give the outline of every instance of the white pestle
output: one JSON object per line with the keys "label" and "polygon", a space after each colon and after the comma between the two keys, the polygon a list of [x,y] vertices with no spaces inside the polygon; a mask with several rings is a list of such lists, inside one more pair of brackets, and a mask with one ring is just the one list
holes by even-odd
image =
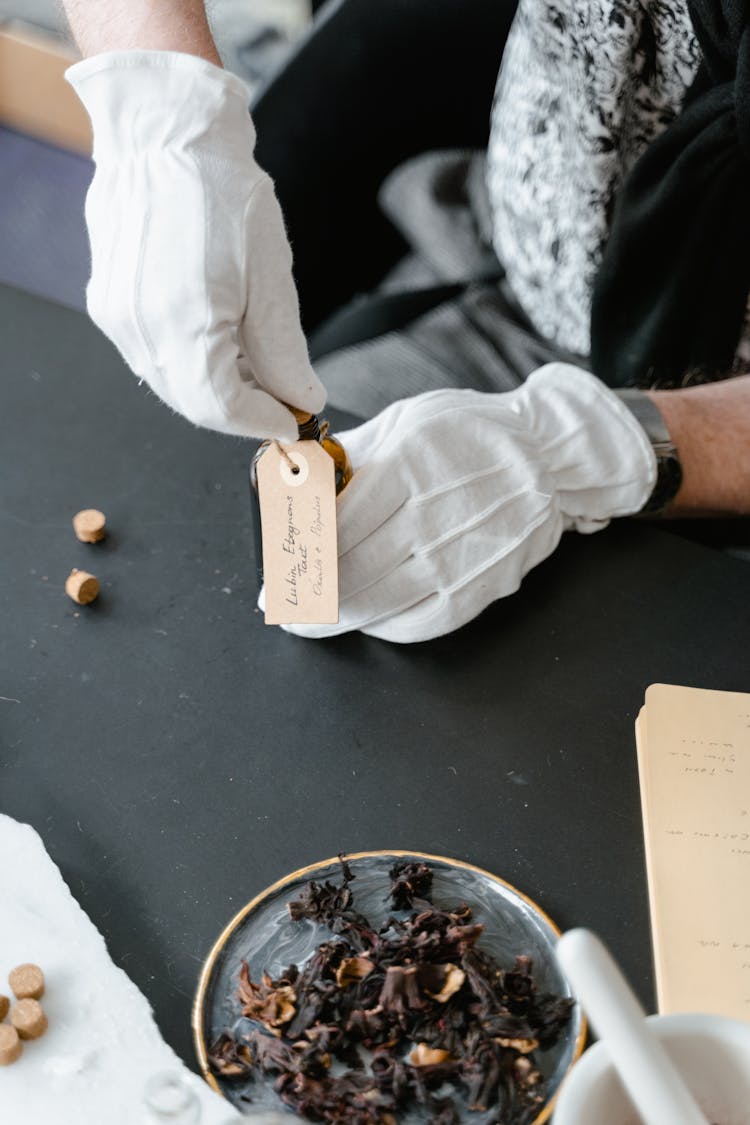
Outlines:
{"label": "white pestle", "polygon": [[606,1045],[612,1063],[645,1125],[709,1125],[661,1042],[651,1032],[645,1020],[645,1014],[616,963],[600,940],[587,929],[575,929],[563,934],[556,948],[557,960],[598,1036]]}

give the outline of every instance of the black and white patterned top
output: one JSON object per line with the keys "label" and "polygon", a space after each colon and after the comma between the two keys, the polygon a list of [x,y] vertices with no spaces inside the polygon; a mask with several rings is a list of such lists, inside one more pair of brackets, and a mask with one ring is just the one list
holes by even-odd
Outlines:
{"label": "black and white patterned top", "polygon": [[493,209],[494,245],[516,297],[540,334],[564,348],[586,356],[590,346],[589,324],[592,284],[599,264],[618,187],[641,153],[676,115],[700,62],[700,50],[693,32],[685,0],[521,0],[507,43],[497,86],[488,156],[488,187]]}

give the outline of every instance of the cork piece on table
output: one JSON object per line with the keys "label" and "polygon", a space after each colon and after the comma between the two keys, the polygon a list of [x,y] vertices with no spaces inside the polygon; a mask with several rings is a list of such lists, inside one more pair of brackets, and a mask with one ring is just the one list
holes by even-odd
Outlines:
{"label": "cork piece on table", "polygon": [[78,512],[73,518],[73,525],[76,536],[81,542],[95,543],[101,541],[106,535],[106,518],[103,512],[96,509],[85,509]]}
{"label": "cork piece on table", "polygon": [[0,1021],[4,1020],[8,1012],[10,1004],[9,998],[3,995],[0,995]]}
{"label": "cork piece on table", "polygon": [[8,1024],[2,1024],[0,1027],[0,1066],[6,1066],[15,1062],[20,1056],[22,1052],[22,1044],[16,1028]]}
{"label": "cork piece on table", "polygon": [[85,605],[95,600],[99,593],[99,582],[95,576],[85,571],[79,570],[74,568],[67,579],[65,585],[65,590],[69,597],[78,604]]}
{"label": "cork piece on table", "polygon": [[24,999],[17,1002],[11,1009],[10,1015],[11,1023],[18,1033],[21,1039],[37,1039],[46,1031],[48,1023],[46,1015],[42,1007],[37,1000],[29,999]]}
{"label": "cork piece on table", "polygon": [[43,996],[45,986],[44,975],[40,967],[32,963],[25,963],[13,969],[8,977],[9,985],[18,1000],[29,998],[38,1000]]}

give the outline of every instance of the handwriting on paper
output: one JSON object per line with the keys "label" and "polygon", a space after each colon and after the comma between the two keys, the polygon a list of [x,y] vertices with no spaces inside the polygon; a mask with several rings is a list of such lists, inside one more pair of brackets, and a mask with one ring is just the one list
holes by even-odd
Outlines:
{"label": "handwriting on paper", "polygon": [[312,518],[306,530],[296,525],[302,522],[295,510],[295,498],[289,494],[286,498],[287,506],[287,521],[286,532],[281,543],[281,551],[290,556],[290,565],[284,580],[288,587],[285,598],[288,606],[299,607],[300,591],[306,579],[310,579],[310,589],[314,598],[323,598],[328,585],[326,571],[324,551],[320,541],[325,537],[326,525],[322,513],[321,496],[315,495],[312,499]]}
{"label": "handwriting on paper", "polygon": [[338,622],[338,575],[334,465],[328,454],[314,441],[302,441],[284,449],[273,445],[261,458],[258,465],[258,482],[261,513],[265,591],[265,621],[270,624],[328,624]]}
{"label": "handwriting on paper", "polygon": [[750,696],[739,693],[718,692],[664,685],[650,686],[637,726],[639,763],[659,1008],[663,1012],[702,1010],[747,1019],[750,1008],[750,810]]}

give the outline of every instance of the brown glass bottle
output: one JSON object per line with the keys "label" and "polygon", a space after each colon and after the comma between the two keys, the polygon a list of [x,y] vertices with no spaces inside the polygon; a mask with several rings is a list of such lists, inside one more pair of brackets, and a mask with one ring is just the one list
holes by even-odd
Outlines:
{"label": "brown glass bottle", "polygon": [[[345,449],[338,439],[328,433],[327,422],[320,423],[316,415],[289,407],[298,424],[298,440],[303,441],[308,440],[317,441],[334,461],[336,495],[340,493],[350,481],[353,473],[351,462]],[[257,466],[260,460],[272,443],[269,439],[260,444],[251,461],[249,474],[253,504],[253,527],[259,588],[263,583],[262,541],[257,479]]]}

